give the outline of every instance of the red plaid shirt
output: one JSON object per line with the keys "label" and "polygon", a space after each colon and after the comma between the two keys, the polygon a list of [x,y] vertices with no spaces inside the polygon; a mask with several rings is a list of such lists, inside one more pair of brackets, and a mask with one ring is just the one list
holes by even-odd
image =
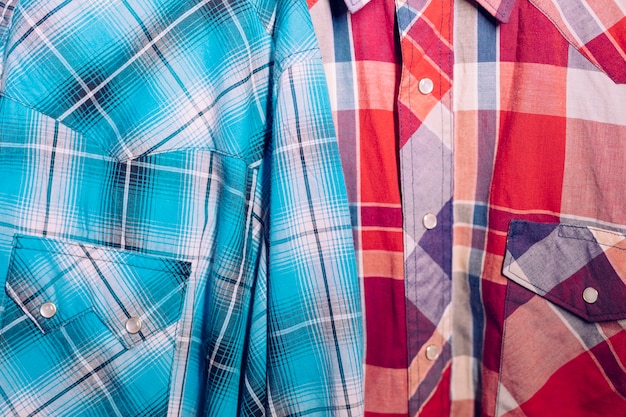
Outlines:
{"label": "red plaid shirt", "polygon": [[407,0],[311,0],[309,5],[323,53],[352,208],[354,231],[364,291],[366,323],[365,416],[623,416],[626,410],[626,103],[626,60],[626,3],[622,0]]}

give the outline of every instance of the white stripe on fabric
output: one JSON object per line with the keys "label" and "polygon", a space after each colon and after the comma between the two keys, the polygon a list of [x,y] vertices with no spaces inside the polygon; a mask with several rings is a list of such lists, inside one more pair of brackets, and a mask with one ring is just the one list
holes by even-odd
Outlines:
{"label": "white stripe on fabric", "polygon": [[120,244],[122,249],[126,248],[126,233],[127,217],[128,203],[130,187],[130,183],[131,169],[132,161],[128,161],[126,164],[125,180],[123,198],[121,225],[121,237]]}
{"label": "white stripe on fabric", "polygon": [[287,334],[292,333],[301,329],[307,327],[317,324],[342,321],[354,319],[359,317],[359,314],[340,314],[342,315],[337,315],[321,317],[316,319],[309,320],[287,328],[275,331],[270,333],[270,336],[283,336]]}

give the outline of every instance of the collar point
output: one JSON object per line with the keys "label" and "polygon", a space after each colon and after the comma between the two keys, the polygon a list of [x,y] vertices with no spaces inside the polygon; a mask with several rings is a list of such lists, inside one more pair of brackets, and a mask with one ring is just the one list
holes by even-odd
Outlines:
{"label": "collar point", "polygon": [[501,23],[507,23],[509,20],[513,9],[517,0],[476,0],[482,7],[496,19]]}

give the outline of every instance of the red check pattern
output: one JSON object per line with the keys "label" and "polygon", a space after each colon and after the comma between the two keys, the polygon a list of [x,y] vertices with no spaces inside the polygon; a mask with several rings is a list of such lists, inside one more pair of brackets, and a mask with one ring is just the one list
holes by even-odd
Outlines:
{"label": "red check pattern", "polygon": [[[626,7],[621,0],[406,0],[316,1],[309,4],[323,53],[350,196],[364,290],[367,335],[365,395],[366,416],[553,416],[555,408],[568,417],[623,415],[626,408],[626,248],[626,212],[623,201],[626,172],[626,24]],[[597,301],[582,298],[591,291],[597,291]]]}

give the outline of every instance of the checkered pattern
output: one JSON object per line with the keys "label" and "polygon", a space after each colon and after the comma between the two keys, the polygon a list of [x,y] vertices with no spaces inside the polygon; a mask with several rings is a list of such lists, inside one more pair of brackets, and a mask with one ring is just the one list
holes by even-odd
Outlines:
{"label": "checkered pattern", "polygon": [[[582,1],[538,0],[408,0],[396,2],[373,0],[357,7],[319,0],[309,3],[324,57],[347,182],[385,190],[401,190],[403,237],[403,289],[396,290],[394,299],[373,286],[365,266],[380,259],[363,249],[359,253],[365,296],[366,328],[366,416],[553,416],[555,408],[567,416],[622,415],[626,406],[624,393],[626,341],[623,295],[626,284],[622,242],[626,226],[623,204],[626,152],[626,90],[622,83],[626,82],[626,7],[621,0]],[[355,235],[366,243],[363,207],[368,202],[360,193],[351,193]],[[375,129],[352,115],[382,108],[395,112]],[[368,228],[387,226],[391,217],[381,210],[366,218]],[[587,286],[597,289],[600,297],[594,305],[585,303],[581,295]],[[427,229],[422,219],[428,212],[437,216],[436,227]],[[384,153],[378,149],[391,149],[389,132],[395,132],[396,154]],[[432,79],[433,91],[420,89],[421,79]],[[396,361],[400,349],[407,349],[407,363]],[[389,34],[397,32],[397,49],[390,48]],[[389,62],[402,64],[382,75]],[[346,99],[357,100],[346,113]],[[379,237],[375,245],[393,247]],[[357,53],[368,42],[367,56]],[[381,160],[379,168],[367,160]],[[399,350],[377,348],[387,344]],[[433,359],[432,346],[440,353]]]}
{"label": "checkered pattern", "polygon": [[[4,290],[0,298],[0,415],[95,415],[118,416],[197,415],[362,415],[361,306],[346,194],[320,57],[305,3],[291,2],[105,0],[25,0],[0,3],[0,43],[3,53],[0,116],[0,271]],[[56,315],[46,319],[40,309],[48,301],[56,305]],[[137,333],[126,331],[129,318],[138,318],[142,325]]]}

